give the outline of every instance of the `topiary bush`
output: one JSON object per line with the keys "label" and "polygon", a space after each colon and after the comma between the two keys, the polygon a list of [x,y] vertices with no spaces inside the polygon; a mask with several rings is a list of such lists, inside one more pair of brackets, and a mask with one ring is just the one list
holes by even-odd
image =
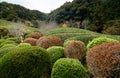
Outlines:
{"label": "topiary bush", "polygon": [[0,48],[0,49],[10,47],[16,47],[16,45],[14,44],[7,44],[5,45]]}
{"label": "topiary bush", "polygon": [[63,44],[64,48],[65,47],[71,42],[77,41],[75,40],[65,40]]}
{"label": "topiary bush", "polygon": [[49,55],[46,51],[45,49],[39,47],[33,46],[29,46],[31,47],[23,47],[17,48],[11,51],[5,55],[0,59],[0,78],[49,78],[49,76],[51,68],[51,63]]}
{"label": "topiary bush", "polygon": [[54,63],[59,59],[65,57],[64,54],[64,48],[60,46],[51,46],[53,47],[49,47],[47,50],[47,51],[49,54],[51,59],[52,65],[52,67]]}
{"label": "topiary bush", "polygon": [[0,45],[7,40],[4,39],[0,39]]}
{"label": "topiary bush", "polygon": [[117,40],[105,37],[97,37],[99,38],[95,38],[90,42],[89,42],[87,46],[87,50],[97,45],[99,45],[106,42],[120,42]]}
{"label": "topiary bush", "polygon": [[43,34],[39,32],[35,32],[29,36],[27,36],[33,38],[38,39],[43,36]]}
{"label": "topiary bush", "polygon": [[6,40],[14,41],[15,42],[19,44],[21,41],[21,39],[19,38],[13,37],[11,38],[7,38]]}
{"label": "topiary bush", "polygon": [[80,62],[79,60],[75,59],[66,58],[62,58],[58,60],[57,60],[54,65],[52,69],[51,78],[89,78],[89,74],[88,76],[87,71]]}
{"label": "topiary bush", "polygon": [[3,46],[0,48],[0,59],[2,57],[10,51],[14,49],[16,46],[17,45],[11,44],[7,44]]}
{"label": "topiary bush", "polygon": [[17,45],[17,47],[28,47],[32,45],[28,43],[19,43],[21,44]]}
{"label": "topiary bush", "polygon": [[32,45],[32,46],[36,46],[37,39],[31,38],[26,38],[26,39],[21,42],[24,43],[28,43]]}
{"label": "topiary bush", "polygon": [[82,60],[83,55],[84,57],[85,51],[85,44],[81,41],[73,41],[69,43],[65,48],[64,53],[66,57],[71,58],[75,58],[81,60]]}
{"label": "topiary bush", "polygon": [[0,48],[1,47],[8,44],[12,44],[17,45],[17,43],[13,41],[9,40],[5,40],[4,42],[0,44]]}
{"label": "topiary bush", "polygon": [[120,42],[116,43],[118,42],[111,42],[109,43],[104,43],[100,45],[94,47],[89,50],[86,57],[87,65],[89,70],[94,76],[94,78],[119,78],[120,76]]}
{"label": "topiary bush", "polygon": [[62,40],[59,38],[55,36],[44,36],[40,38],[37,40],[37,46],[38,46],[42,47],[46,49],[53,46],[58,46],[62,45]]}

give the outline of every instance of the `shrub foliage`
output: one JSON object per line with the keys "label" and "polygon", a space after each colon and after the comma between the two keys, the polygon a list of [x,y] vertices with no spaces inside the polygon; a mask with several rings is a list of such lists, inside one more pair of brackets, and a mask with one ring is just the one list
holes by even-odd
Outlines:
{"label": "shrub foliage", "polygon": [[64,52],[66,57],[71,58],[76,58],[80,60],[81,60],[83,56],[85,53],[85,44],[81,41],[73,41],[69,43],[68,44],[65,48],[65,51]]}
{"label": "shrub foliage", "polygon": [[89,50],[87,54],[87,64],[89,71],[93,74],[95,78],[119,78],[120,76],[120,42],[116,43],[118,42],[111,42],[109,43],[104,43],[100,45],[94,47]]}
{"label": "shrub foliage", "polygon": [[64,48],[59,46],[52,46],[54,47],[49,47],[47,50],[47,51],[49,54],[51,58],[52,65],[59,59],[65,57],[64,54]]}
{"label": "shrub foliage", "polygon": [[31,34],[29,37],[33,38],[38,39],[43,36],[42,33],[38,32],[34,32],[36,33]]}
{"label": "shrub foliage", "polygon": [[26,39],[21,42],[24,43],[29,43],[33,46],[35,46],[36,45],[37,39],[31,38],[26,38]]}
{"label": "shrub foliage", "polygon": [[87,71],[80,62],[80,61],[76,59],[67,58],[63,58],[58,60],[57,60],[54,65],[52,71],[51,78],[89,78],[88,74],[87,76]]}
{"label": "shrub foliage", "polygon": [[90,42],[89,43],[88,42],[87,49],[89,49],[97,45],[99,45],[106,42],[120,42],[118,41],[117,40],[105,37],[97,37],[99,38],[95,38]]}
{"label": "shrub foliage", "polygon": [[37,40],[37,46],[38,46],[42,47],[46,49],[52,46],[58,46],[62,45],[62,40],[59,38],[55,36],[44,36],[40,38]]}
{"label": "shrub foliage", "polygon": [[48,75],[51,68],[51,63],[49,55],[43,48],[37,47],[33,47],[33,46],[31,47],[25,47],[17,48],[11,51],[4,56],[0,59],[0,78],[46,78],[46,76],[50,77]]}

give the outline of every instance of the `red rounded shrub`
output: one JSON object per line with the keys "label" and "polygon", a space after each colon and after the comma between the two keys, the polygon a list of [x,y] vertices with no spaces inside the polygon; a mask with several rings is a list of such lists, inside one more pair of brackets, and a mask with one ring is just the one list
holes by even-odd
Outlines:
{"label": "red rounded shrub", "polygon": [[29,37],[33,38],[38,39],[43,36],[42,33],[38,32],[34,32],[36,33],[31,34]]}
{"label": "red rounded shrub", "polygon": [[55,36],[42,36],[44,37],[40,37],[37,41],[37,46],[38,46],[42,47],[46,49],[52,46],[58,46],[62,45],[62,40],[59,38]]}
{"label": "red rounded shrub", "polygon": [[120,76],[120,42],[112,42],[108,43],[104,43],[100,45],[94,47],[90,49],[87,53],[87,57],[86,59],[88,68],[91,74],[92,73],[94,77],[95,78],[119,78]]}
{"label": "red rounded shrub", "polygon": [[76,58],[80,60],[81,60],[83,56],[85,53],[85,44],[81,41],[73,41],[69,43],[68,44],[65,48],[65,51],[64,52],[66,57],[71,58]]}
{"label": "red rounded shrub", "polygon": [[21,42],[24,43],[28,43],[32,45],[33,46],[37,45],[36,44],[37,39],[31,38],[27,38]]}

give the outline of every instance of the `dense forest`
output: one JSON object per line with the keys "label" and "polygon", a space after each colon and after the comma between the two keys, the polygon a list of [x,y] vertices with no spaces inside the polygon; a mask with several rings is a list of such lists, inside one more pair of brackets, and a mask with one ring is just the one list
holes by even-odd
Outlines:
{"label": "dense forest", "polygon": [[67,26],[81,28],[91,30],[97,32],[108,34],[113,34],[120,35],[120,9],[119,4],[120,6],[120,0],[74,0],[71,2],[67,2],[60,7],[52,11],[51,13],[47,14],[40,12],[36,10],[30,10],[23,7],[19,5],[12,4],[4,2],[0,3],[0,19],[5,19],[11,21],[16,21],[21,19],[28,20],[40,20],[48,22],[54,21],[58,23],[59,24],[67,24]]}
{"label": "dense forest", "polygon": [[46,20],[47,16],[47,14],[40,12],[36,10],[30,10],[22,6],[18,5],[5,2],[1,2],[0,5],[0,19],[4,19],[10,21],[25,20]]}

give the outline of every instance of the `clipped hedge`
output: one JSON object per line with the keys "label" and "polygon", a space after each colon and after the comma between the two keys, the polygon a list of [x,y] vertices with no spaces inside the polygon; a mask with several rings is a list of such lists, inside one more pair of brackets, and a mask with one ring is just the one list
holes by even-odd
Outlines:
{"label": "clipped hedge", "polygon": [[87,50],[97,45],[99,45],[106,42],[120,42],[117,40],[105,37],[97,37],[99,38],[95,38],[90,42],[89,42],[87,46]]}
{"label": "clipped hedge", "polygon": [[119,78],[120,76],[120,42],[111,42],[109,43],[104,43],[94,47],[89,50],[86,57],[87,65],[90,72],[91,73],[94,75],[94,78]]}
{"label": "clipped hedge", "polygon": [[22,43],[28,43],[32,45],[32,46],[36,46],[37,39],[31,38],[27,38],[23,40]]}
{"label": "clipped hedge", "polygon": [[51,78],[89,78],[88,73],[87,75],[87,71],[80,62],[79,60],[75,59],[66,58],[62,58],[58,60],[57,60],[54,65],[52,69]]}
{"label": "clipped hedge", "polygon": [[28,43],[19,43],[21,44],[17,45],[17,47],[28,47],[32,45]]}
{"label": "clipped hedge", "polygon": [[47,51],[49,54],[51,59],[52,65],[59,59],[65,57],[64,54],[64,48],[60,46],[52,46],[54,47],[49,47],[47,50]]}
{"label": "clipped hedge", "polygon": [[85,48],[85,44],[81,41],[73,41],[69,43],[68,44],[65,48],[64,53],[67,58],[75,58],[81,60],[82,60],[82,58],[85,54],[86,49]]}
{"label": "clipped hedge", "polygon": [[21,39],[19,38],[13,37],[11,38],[7,38],[6,40],[14,41],[15,42],[19,44],[21,41]]}
{"label": "clipped hedge", "polygon": [[38,39],[44,35],[40,32],[36,32],[32,33],[32,34],[27,37],[30,37],[36,39]]}
{"label": "clipped hedge", "polygon": [[59,37],[53,36],[45,36],[41,37],[37,40],[36,45],[42,47],[46,49],[53,46],[58,46],[62,45],[62,41]]}
{"label": "clipped hedge", "polygon": [[17,45],[17,43],[13,41],[9,40],[6,40],[0,44],[0,48],[1,47],[7,44],[12,44]]}
{"label": "clipped hedge", "polygon": [[14,49],[16,46],[17,45],[11,44],[7,44],[3,46],[0,48],[0,59],[2,57],[10,51]]}
{"label": "clipped hedge", "polygon": [[49,55],[46,51],[45,49],[39,47],[35,47],[31,46],[33,47],[23,47],[17,48],[11,51],[5,55],[0,59],[0,78],[49,78],[49,75],[51,67],[51,63]]}

